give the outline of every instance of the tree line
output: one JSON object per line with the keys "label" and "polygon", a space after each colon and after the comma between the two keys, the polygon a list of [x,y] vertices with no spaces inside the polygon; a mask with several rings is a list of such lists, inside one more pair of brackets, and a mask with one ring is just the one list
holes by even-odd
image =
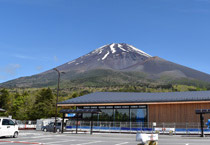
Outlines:
{"label": "tree line", "polygon": [[[0,116],[7,116],[12,115],[13,118],[19,120],[34,120],[42,118],[50,118],[55,116],[56,98],[56,89],[52,88],[45,88],[37,89],[32,88],[28,89],[0,89],[0,108],[6,109],[6,112],[0,112]],[[131,85],[119,86],[96,87],[83,87],[77,88],[77,87],[69,89],[61,89],[58,102],[63,101],[68,99],[73,98],[94,92],[165,92],[188,91],[196,91],[209,90],[209,88],[184,85],[172,85],[153,85],[141,86],[143,85],[135,86]],[[57,113],[60,115],[62,114]]]}

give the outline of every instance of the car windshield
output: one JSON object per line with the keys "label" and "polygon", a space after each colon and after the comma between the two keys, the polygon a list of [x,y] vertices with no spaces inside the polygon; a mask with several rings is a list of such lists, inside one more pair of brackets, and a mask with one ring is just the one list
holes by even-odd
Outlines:
{"label": "car windshield", "polygon": [[54,123],[52,122],[48,125],[54,125]]}

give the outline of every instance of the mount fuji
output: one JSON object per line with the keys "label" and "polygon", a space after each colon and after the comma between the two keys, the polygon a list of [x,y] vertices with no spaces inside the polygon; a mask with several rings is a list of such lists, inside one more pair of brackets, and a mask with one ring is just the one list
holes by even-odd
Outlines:
{"label": "mount fuji", "polygon": [[[192,80],[204,82],[210,82],[210,75],[175,63],[168,61],[156,56],[152,56],[141,50],[140,50],[133,46],[125,43],[114,43],[105,45],[87,54],[72,61],[66,63],[57,67],[56,68],[60,71],[66,73],[61,77],[61,81],[64,87],[77,86],[98,86],[117,85],[156,82],[169,82],[175,80]],[[20,87],[40,87],[55,86],[57,79],[57,73],[52,69],[45,72],[36,75],[25,77],[20,78],[13,80],[0,84],[0,87],[7,87],[11,88]]]}

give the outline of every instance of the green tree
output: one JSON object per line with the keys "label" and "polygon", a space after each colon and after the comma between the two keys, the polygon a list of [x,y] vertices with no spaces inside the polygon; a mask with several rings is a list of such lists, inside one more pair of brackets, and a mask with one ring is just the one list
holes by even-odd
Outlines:
{"label": "green tree", "polygon": [[6,111],[9,107],[9,96],[10,96],[8,91],[6,89],[2,89],[1,91],[0,89],[0,108],[6,109]]}
{"label": "green tree", "polygon": [[55,108],[55,98],[53,94],[51,89],[49,88],[47,89],[43,89],[39,91],[36,97],[35,102],[30,113],[30,118],[33,119],[46,118],[54,116]]}
{"label": "green tree", "polygon": [[28,113],[27,98],[29,95],[28,93],[24,92],[22,93],[24,94],[21,94],[17,92],[16,92],[13,97],[12,106],[12,107],[8,110],[9,114],[13,116],[13,118],[20,120],[24,120],[29,119],[28,117]]}

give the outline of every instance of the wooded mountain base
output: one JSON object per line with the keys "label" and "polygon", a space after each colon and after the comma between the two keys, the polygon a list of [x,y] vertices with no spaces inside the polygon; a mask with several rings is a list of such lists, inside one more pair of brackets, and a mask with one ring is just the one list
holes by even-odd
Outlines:
{"label": "wooded mountain base", "polygon": [[[28,89],[0,89],[0,107],[8,111],[2,113],[1,111],[0,116],[5,116],[12,115],[12,118],[19,120],[37,120],[35,119],[54,117],[55,115],[56,96],[57,90],[54,88],[32,88]],[[61,89],[59,95],[59,102],[72,98],[95,92],[166,92],[187,91],[197,91],[210,90],[210,88],[205,86],[201,86],[199,87],[195,86],[181,85],[170,85],[172,84],[164,85],[153,85],[143,85],[135,86],[129,85],[119,86],[97,87],[77,87]],[[59,111],[60,107],[58,110]]]}

